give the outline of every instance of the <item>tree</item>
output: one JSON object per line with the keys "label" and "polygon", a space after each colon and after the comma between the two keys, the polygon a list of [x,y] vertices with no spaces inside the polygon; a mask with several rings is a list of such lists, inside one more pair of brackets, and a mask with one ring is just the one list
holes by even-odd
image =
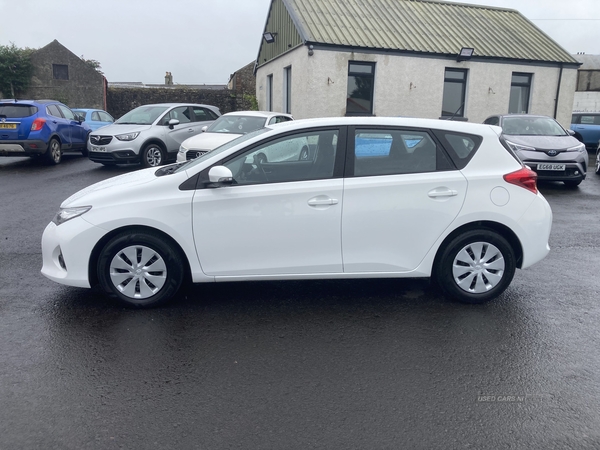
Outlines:
{"label": "tree", "polygon": [[32,66],[30,56],[36,50],[28,48],[21,49],[17,47],[12,43],[8,46],[0,45],[0,91],[5,96],[10,96],[13,98],[25,91],[29,85],[32,73]]}
{"label": "tree", "polygon": [[82,61],[101,74],[104,75],[103,71],[101,69],[101,64],[99,61],[91,59],[85,59],[83,55],[82,54],[81,59]]}

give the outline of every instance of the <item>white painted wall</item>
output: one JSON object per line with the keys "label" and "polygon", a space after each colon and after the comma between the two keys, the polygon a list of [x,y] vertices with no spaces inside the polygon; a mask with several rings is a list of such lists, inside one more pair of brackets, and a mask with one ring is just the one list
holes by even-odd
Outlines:
{"label": "white painted wall", "polygon": [[[511,78],[513,72],[533,73],[530,113],[553,116],[560,69],[556,67],[465,61],[460,63],[449,59],[401,56],[395,55],[329,51],[315,48],[313,56],[309,56],[306,46],[301,46],[257,69],[257,97],[260,110],[266,106],[266,76],[272,73],[274,86],[273,97],[274,110],[281,111],[283,107],[283,68],[292,65],[292,113],[296,119],[318,117],[344,116],[346,107],[348,61],[366,61],[375,63],[374,114],[378,116],[404,116],[430,118],[438,118],[441,114],[445,68],[457,68],[468,69],[467,96],[464,115],[472,122],[482,122],[490,115],[508,112]],[[563,69],[559,107],[557,118],[567,128],[570,124],[577,75],[577,69]]]}
{"label": "white painted wall", "polygon": [[574,112],[600,112],[600,92],[581,91],[577,91],[574,96],[574,100],[573,109]]}

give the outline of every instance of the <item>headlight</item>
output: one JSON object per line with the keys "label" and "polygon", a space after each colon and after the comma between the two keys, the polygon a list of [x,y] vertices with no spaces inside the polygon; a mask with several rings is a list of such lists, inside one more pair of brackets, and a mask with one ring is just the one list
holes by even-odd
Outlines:
{"label": "headlight", "polygon": [[519,144],[514,143],[507,140],[505,140],[506,144],[514,151],[516,152],[521,151],[536,151],[536,149],[532,147],[526,146]]}
{"label": "headlight", "polygon": [[179,153],[185,153],[189,150],[187,148],[182,145],[184,144],[181,144],[179,149]]}
{"label": "headlight", "polygon": [[569,152],[573,151],[582,152],[586,151],[585,145],[582,143],[581,143],[576,146],[567,149],[568,153]]}
{"label": "headlight", "polygon": [[52,220],[54,224],[59,225],[67,221],[80,216],[90,210],[93,206],[82,206],[84,207],[62,208],[59,210]]}
{"label": "headlight", "polygon": [[131,141],[135,139],[141,133],[137,132],[133,132],[135,133],[128,133],[114,136],[119,140],[122,141]]}

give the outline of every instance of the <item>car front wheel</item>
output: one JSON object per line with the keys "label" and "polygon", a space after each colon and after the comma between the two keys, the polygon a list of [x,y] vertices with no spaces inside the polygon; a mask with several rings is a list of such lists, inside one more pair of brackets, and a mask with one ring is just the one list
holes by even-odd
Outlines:
{"label": "car front wheel", "polygon": [[484,303],[497,297],[508,287],[514,275],[516,267],[514,251],[505,238],[493,231],[485,229],[468,231],[454,238],[443,248],[434,268],[434,276],[436,281],[447,296],[464,303]]}
{"label": "car front wheel", "polygon": [[146,168],[159,166],[164,163],[164,155],[161,147],[157,144],[149,144],[142,150],[141,155],[141,162],[142,166]]}
{"label": "car front wheel", "polygon": [[182,259],[176,250],[157,233],[134,231],[125,231],[109,241],[101,252],[99,258],[97,272],[100,285],[111,296],[130,307],[143,308],[156,306],[167,301],[177,293],[182,284],[184,276],[184,270]]}
{"label": "car front wheel", "polygon": [[600,175],[600,154],[598,154],[596,155],[595,172],[596,174]]}

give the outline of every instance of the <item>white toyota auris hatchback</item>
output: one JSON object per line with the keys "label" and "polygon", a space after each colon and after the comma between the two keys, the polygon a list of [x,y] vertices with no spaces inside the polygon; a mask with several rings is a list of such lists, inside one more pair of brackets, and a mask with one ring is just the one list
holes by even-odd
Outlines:
{"label": "white toyota auris hatchback", "polygon": [[42,236],[43,274],[54,281],[71,286],[90,287],[98,282],[109,295],[133,307],[150,307],[174,298],[186,278],[196,283],[245,280],[256,280],[432,277],[449,297],[468,303],[480,303],[497,297],[508,287],[517,268],[526,268],[546,257],[552,218],[550,206],[536,188],[536,174],[523,164],[502,140],[499,126],[422,119],[357,117],[302,120],[269,126],[240,137],[192,161],[134,172],[96,183],[66,199]]}

